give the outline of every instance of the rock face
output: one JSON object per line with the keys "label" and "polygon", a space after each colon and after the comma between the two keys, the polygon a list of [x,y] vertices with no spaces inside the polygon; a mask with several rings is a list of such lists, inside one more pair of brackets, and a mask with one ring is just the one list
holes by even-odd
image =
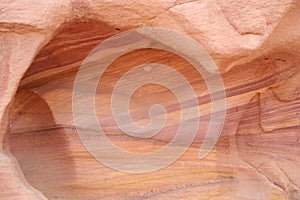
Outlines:
{"label": "rock face", "polygon": [[[0,199],[164,199],[227,199],[300,200],[300,176],[298,172],[300,165],[300,82],[300,4],[297,0],[251,1],[231,0],[203,0],[195,1],[183,0],[117,1],[99,0],[78,1],[74,0],[60,1],[26,1],[15,0],[0,2],[0,92]],[[198,159],[198,150],[207,131],[211,115],[210,94],[203,79],[184,58],[166,51],[154,49],[135,50],[116,59],[105,72],[98,86],[95,97],[96,114],[103,129],[113,143],[128,151],[143,153],[148,153],[164,147],[174,136],[180,124],[180,108],[177,104],[176,96],[165,87],[152,84],[139,88],[134,94],[130,103],[133,120],[140,125],[149,123],[148,109],[151,105],[159,103],[166,107],[168,119],[163,130],[152,138],[144,139],[131,137],[123,133],[114,121],[111,108],[111,95],[119,79],[127,72],[136,66],[146,63],[158,63],[170,66],[184,76],[189,81],[197,96],[201,112],[200,125],[194,142],[184,155],[171,165],[161,170],[149,173],[133,174],[116,171],[100,163],[89,153],[80,140],[75,126],[72,109],[72,97],[75,78],[81,64],[91,51],[104,40],[124,31],[140,27],[156,27],[167,28],[188,35],[204,47],[216,63],[221,73],[226,91],[227,103],[226,118],[221,136],[211,153],[203,159]]]}

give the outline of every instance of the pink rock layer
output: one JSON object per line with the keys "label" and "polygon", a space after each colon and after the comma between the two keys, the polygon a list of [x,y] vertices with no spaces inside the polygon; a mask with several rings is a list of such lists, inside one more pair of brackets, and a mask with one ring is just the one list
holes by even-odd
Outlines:
{"label": "pink rock layer", "polygon": [[[16,0],[0,2],[0,61],[1,65],[0,82],[0,167],[0,199],[169,199],[249,199],[278,200],[287,199],[296,200],[300,199],[300,179],[298,171],[300,164],[299,150],[300,116],[300,86],[299,82],[300,70],[300,22],[299,2],[291,0],[277,1],[225,1],[221,0],[205,1],[165,1],[153,0],[145,2],[111,1],[23,1]],[[204,159],[198,160],[198,150],[206,133],[211,114],[209,93],[204,81],[187,61],[176,55],[166,51],[150,49],[137,50],[122,56],[113,62],[103,76],[97,90],[96,99],[97,117],[109,137],[115,144],[128,151],[146,153],[162,148],[173,138],[179,126],[180,109],[175,96],[166,88],[155,85],[148,85],[137,90],[134,94],[130,103],[133,118],[139,125],[149,122],[148,111],[150,105],[160,103],[166,106],[168,119],[165,128],[155,137],[148,139],[140,139],[127,136],[118,127],[113,119],[110,103],[112,91],[117,82],[124,73],[136,66],[146,63],[161,63],[172,67],[188,79],[198,98],[201,113],[200,124],[195,141],[185,154],[173,164],[159,171],[143,174],[131,174],[115,171],[101,164],[85,149],[78,137],[72,113],[72,95],[74,80],[80,64],[90,51],[105,39],[116,34],[133,28],[155,26],[172,29],[190,36],[202,45],[216,62],[222,74],[227,96],[227,114],[221,137],[212,152]]]}

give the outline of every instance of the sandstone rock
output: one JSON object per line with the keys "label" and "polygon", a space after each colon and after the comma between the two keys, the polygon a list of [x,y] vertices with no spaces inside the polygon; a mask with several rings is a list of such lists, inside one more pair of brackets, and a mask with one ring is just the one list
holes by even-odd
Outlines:
{"label": "sandstone rock", "polygon": [[[187,0],[115,1],[102,0],[76,1],[27,1],[13,0],[0,2],[0,61],[1,65],[0,82],[0,181],[0,199],[200,199],[288,199],[295,200],[300,199],[298,170],[300,166],[299,153],[300,116],[299,100],[300,29],[299,16],[300,3],[296,0],[272,1],[262,0],[239,1],[207,0],[191,1]],[[72,109],[72,98],[74,83],[79,67],[92,49],[111,36],[135,28],[152,26],[166,28],[186,34],[202,45],[217,64],[222,75],[226,91],[227,101],[227,114],[221,137],[212,152],[202,160],[198,159],[198,151],[206,134],[211,115],[210,95],[204,80],[190,64],[180,56],[161,50],[149,49],[137,50],[124,55],[113,62],[102,77],[95,96],[96,114],[103,129],[115,144],[128,151],[144,153],[160,149],[174,137],[180,123],[180,108],[174,94],[164,87],[151,84],[138,89],[134,94],[129,106],[133,110],[132,117],[140,126],[149,123],[148,109],[152,104],[160,103],[166,106],[168,120],[162,132],[149,139],[133,138],[123,133],[114,121],[111,108],[111,94],[119,79],[129,70],[143,63],[158,63],[170,66],[186,77],[197,96],[201,113],[200,126],[193,144],[183,156],[170,166],[158,171],[142,174],[130,174],[113,170],[103,165],[92,156],[83,145],[76,130]],[[84,122],[90,123],[87,117]]]}

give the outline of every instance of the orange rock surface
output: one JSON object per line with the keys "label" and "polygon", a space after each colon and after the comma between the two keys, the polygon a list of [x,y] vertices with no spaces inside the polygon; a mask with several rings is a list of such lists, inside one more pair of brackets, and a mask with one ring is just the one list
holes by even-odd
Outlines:
{"label": "orange rock surface", "polygon": [[[195,1],[183,0],[117,1],[99,0],[79,1],[75,0],[29,1],[14,0],[0,2],[0,173],[0,199],[129,199],[270,200],[300,200],[300,155],[300,21],[300,2],[296,0],[252,0],[248,1],[236,0],[203,0]],[[180,108],[174,94],[165,87],[152,84],[139,88],[134,94],[130,103],[133,121],[141,125],[149,122],[148,110],[151,105],[159,103],[166,107],[168,119],[163,130],[155,136],[147,139],[131,137],[122,132],[113,119],[111,107],[111,94],[119,79],[128,71],[139,65],[146,63],[158,63],[170,66],[184,76],[189,82],[196,94],[201,112],[200,124],[195,140],[188,150],[175,162],[163,169],[148,173],[134,174],[117,171],[105,166],[89,153],[80,140],[74,121],[72,107],[72,97],[75,78],[80,66],[91,51],[105,39],[128,30],[142,27],[157,27],[166,28],[180,32],[192,38],[204,47],[217,65],[221,74],[226,91],[226,117],[221,136],[214,148],[205,158],[199,160],[198,153],[208,128],[211,115],[210,94],[203,79],[184,58],[164,50],[150,49],[135,50],[116,59],[105,72],[99,83],[95,96],[96,114],[101,125],[111,141],[124,150],[132,152],[149,153],[164,147],[174,136],[180,124]]]}

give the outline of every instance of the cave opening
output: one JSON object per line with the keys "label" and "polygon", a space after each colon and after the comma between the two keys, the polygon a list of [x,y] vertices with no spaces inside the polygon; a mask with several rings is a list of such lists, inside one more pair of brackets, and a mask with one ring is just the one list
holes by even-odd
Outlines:
{"label": "cave opening", "polygon": [[[153,176],[162,177],[163,173],[167,173],[168,177],[163,180],[167,183],[164,187],[167,191],[175,180],[178,169],[182,164],[181,162],[169,169],[148,174],[134,175],[117,172],[103,165],[90,154],[81,143],[74,125],[72,111],[72,96],[74,80],[79,67],[90,51],[98,45],[105,39],[121,31],[98,21],[90,21],[88,22],[74,22],[63,25],[51,41],[41,49],[21,81],[13,103],[10,115],[10,132],[7,136],[9,149],[16,158],[25,177],[29,184],[41,192],[49,199],[88,199],[130,196],[139,196],[140,191],[150,191],[154,188],[161,188],[160,180],[145,182],[145,184],[138,184],[137,180],[151,180]],[[179,109],[175,95],[166,88],[158,85],[147,85],[137,90],[133,95],[135,100],[129,105],[135,111],[132,116],[135,121],[142,124],[148,121],[148,108],[155,103],[161,103],[166,106],[168,112],[172,113],[168,119],[170,119],[161,133],[157,135],[155,140],[133,138],[120,134],[120,130],[114,125],[109,107],[110,99],[106,98],[112,91],[118,79],[126,72],[139,64],[147,63],[159,63],[168,65],[173,67],[182,74],[190,81],[198,96],[205,94],[204,102],[209,101],[207,89],[201,76],[198,76],[191,64],[175,54],[160,50],[143,49],[132,52],[122,56],[111,64],[100,83],[102,86],[99,93],[104,97],[104,102],[96,103],[98,111],[105,114],[99,116],[105,124],[105,129],[111,134],[110,138],[120,147],[132,152],[151,152],[161,148],[174,137],[175,131],[179,127],[178,112],[172,112]],[[194,171],[189,169],[200,164],[198,160],[194,162],[185,162],[186,167],[183,168],[181,173],[194,177]],[[195,156],[200,144],[195,144],[198,146],[191,150]],[[209,172],[204,178],[208,177],[209,173],[213,178],[219,174]],[[179,184],[188,184],[191,180],[181,180]],[[203,178],[201,173],[195,175]],[[137,190],[131,190],[134,186]],[[189,156],[185,160],[189,160]]]}

